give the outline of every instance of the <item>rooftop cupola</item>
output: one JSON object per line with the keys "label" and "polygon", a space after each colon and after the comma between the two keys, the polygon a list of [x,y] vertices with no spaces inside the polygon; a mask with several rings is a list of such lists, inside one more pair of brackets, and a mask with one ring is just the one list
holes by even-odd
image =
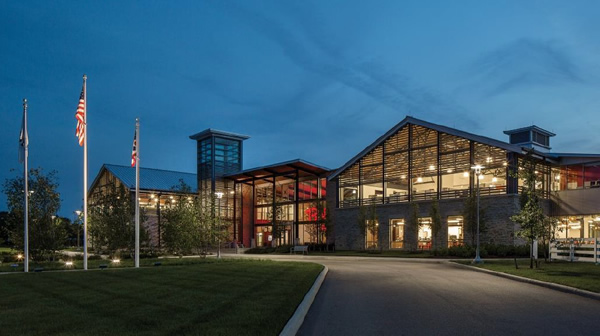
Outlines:
{"label": "rooftop cupola", "polygon": [[553,133],[534,125],[526,127],[504,131],[504,135],[505,134],[509,135],[509,143],[521,146],[534,149],[543,152],[547,152],[551,149],[550,144],[550,137],[557,135]]}

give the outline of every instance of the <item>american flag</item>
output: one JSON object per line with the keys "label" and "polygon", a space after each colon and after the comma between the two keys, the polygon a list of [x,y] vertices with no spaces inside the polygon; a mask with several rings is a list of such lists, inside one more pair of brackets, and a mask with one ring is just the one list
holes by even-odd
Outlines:
{"label": "american flag", "polygon": [[132,150],[131,161],[131,167],[135,167],[136,163],[137,155],[137,132],[134,132],[133,146]]}
{"label": "american flag", "polygon": [[82,88],[78,106],[75,116],[77,120],[76,132],[76,136],[78,139],[79,145],[82,146],[84,145],[85,133],[85,127],[84,129],[85,121],[85,109],[84,88]]}

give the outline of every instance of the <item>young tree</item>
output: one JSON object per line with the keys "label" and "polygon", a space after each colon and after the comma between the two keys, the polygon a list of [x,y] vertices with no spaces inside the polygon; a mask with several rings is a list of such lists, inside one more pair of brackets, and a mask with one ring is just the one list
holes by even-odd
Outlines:
{"label": "young tree", "polygon": [[419,220],[418,221],[420,212],[419,207],[417,203],[411,202],[410,205],[410,211],[408,219],[406,223],[407,235],[411,239],[407,239],[407,247],[413,251],[417,249],[418,236],[418,232],[420,227]]}
{"label": "young tree", "polygon": [[[465,199],[463,207],[462,214],[464,222],[464,230],[470,234],[471,242],[471,246],[474,246],[476,243],[477,229],[477,202],[476,195],[471,195]],[[486,222],[486,213],[485,209],[480,207],[479,212],[479,218],[480,234],[481,234],[487,231]]]}
{"label": "young tree", "polygon": [[163,211],[163,240],[167,249],[180,255],[192,253],[206,255],[209,249],[218,245],[229,237],[228,229],[230,225],[227,221],[223,219],[219,213],[217,204],[219,203],[215,194],[211,192],[206,192],[193,197],[182,195],[175,202],[171,202]]}
{"label": "young tree", "polygon": [[373,203],[368,207],[366,224],[366,228],[367,230],[375,240],[371,247],[376,248],[378,247],[379,243],[378,234],[378,230],[379,226],[377,213],[376,210],[376,205]]}
{"label": "young tree", "polygon": [[306,214],[311,223],[305,224],[305,230],[309,235],[312,242],[319,244],[323,243],[324,239],[326,238],[328,222],[330,219],[327,214],[326,201],[322,199],[318,199],[311,203],[311,207],[306,210],[307,212]]}
{"label": "young tree", "polygon": [[[43,260],[49,257],[54,258],[55,252],[64,246],[66,236],[63,225],[53,219],[60,207],[60,195],[57,191],[58,185],[55,170],[45,175],[41,168],[29,170],[29,189],[30,193],[29,202],[29,250],[32,260]],[[10,239],[16,249],[23,250],[24,240],[23,233],[24,213],[24,180],[22,176],[11,179],[6,179],[3,185],[3,191],[7,197],[7,205],[9,213],[7,219],[10,229]]]}
{"label": "young tree", "polygon": [[537,189],[536,187],[540,181],[543,181],[542,177],[538,174],[537,167],[538,162],[533,157],[532,151],[529,151],[520,163],[519,168],[516,172],[517,177],[524,180],[524,186],[521,198],[521,211],[509,218],[520,225],[520,229],[517,233],[517,236],[528,239],[530,246],[530,268],[533,268],[534,263],[533,246],[534,239],[543,239],[549,230],[548,222],[551,222],[544,213],[540,202],[542,190]]}
{"label": "young tree", "polygon": [[442,220],[441,215],[439,211],[439,205],[436,199],[432,204],[429,214],[432,220],[431,224],[432,236],[432,248],[439,247],[438,237],[442,228]]}
{"label": "young tree", "polygon": [[168,250],[181,256],[195,252],[199,255],[201,246],[200,239],[201,232],[200,225],[203,211],[199,197],[194,197],[189,200],[183,197],[179,197],[175,203],[171,203],[166,206],[162,213],[163,218],[162,229],[163,230],[162,237],[164,243]]}
{"label": "young tree", "polygon": [[367,208],[363,205],[361,204],[358,208],[357,223],[357,227],[359,231],[359,235],[363,235],[364,239],[362,246],[363,250],[366,246],[366,240],[367,220],[368,220],[367,213]]}
{"label": "young tree", "polygon": [[[106,249],[111,255],[120,256],[123,251],[133,257],[135,245],[135,227],[134,223],[135,205],[135,201],[123,186],[108,185],[104,191],[89,209],[90,225],[90,233],[93,238],[94,244],[94,248],[99,251]],[[148,234],[144,228],[140,226],[140,241],[144,244],[148,239]],[[144,222],[146,219],[144,208],[140,209],[140,222]]]}
{"label": "young tree", "polygon": [[275,198],[272,203],[271,209],[268,214],[268,218],[271,220],[271,225],[272,247],[276,247],[280,239],[282,234],[281,223],[284,216],[282,207],[277,203]]}

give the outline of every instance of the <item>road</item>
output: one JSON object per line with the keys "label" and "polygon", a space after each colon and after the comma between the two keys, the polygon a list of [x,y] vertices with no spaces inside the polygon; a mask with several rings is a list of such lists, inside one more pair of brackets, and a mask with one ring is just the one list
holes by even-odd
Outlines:
{"label": "road", "polygon": [[300,330],[298,335],[546,335],[600,335],[600,302],[586,298],[466,269],[446,263],[420,262],[395,259],[321,258],[301,258],[321,263],[329,267],[329,272]]}

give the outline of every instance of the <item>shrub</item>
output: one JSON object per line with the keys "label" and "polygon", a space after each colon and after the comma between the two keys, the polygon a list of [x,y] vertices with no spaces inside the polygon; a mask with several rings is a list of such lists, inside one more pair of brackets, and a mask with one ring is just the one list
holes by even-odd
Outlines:
{"label": "shrub", "polygon": [[245,254],[266,254],[275,252],[275,248],[271,247],[254,247],[256,248],[252,248],[245,251]]}

